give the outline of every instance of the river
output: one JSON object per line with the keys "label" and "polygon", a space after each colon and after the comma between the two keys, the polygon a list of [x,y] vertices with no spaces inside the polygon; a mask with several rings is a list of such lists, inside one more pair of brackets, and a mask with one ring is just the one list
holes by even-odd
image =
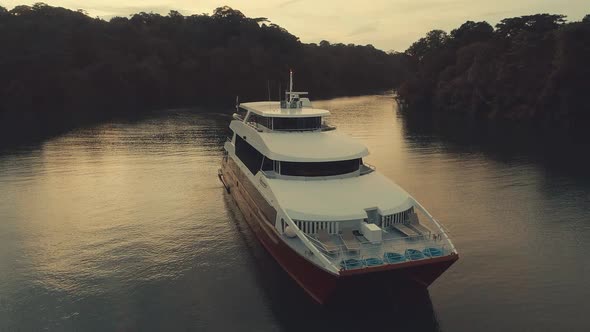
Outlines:
{"label": "river", "polygon": [[394,295],[384,303],[360,303],[353,308],[322,308],[314,304],[261,247],[216,177],[232,110],[216,111],[202,109],[162,111],[143,119],[115,121],[72,131],[37,143],[0,152],[0,331],[137,331],[160,330],[229,331],[356,331],[374,329],[390,331],[590,331],[590,285],[590,177],[588,173],[588,144],[559,136],[531,134],[518,126],[504,128],[411,118],[401,114],[390,96],[365,96],[318,101],[315,106],[331,109],[330,123],[368,145],[371,154],[366,160],[406,189],[449,229],[461,258],[426,291]]}

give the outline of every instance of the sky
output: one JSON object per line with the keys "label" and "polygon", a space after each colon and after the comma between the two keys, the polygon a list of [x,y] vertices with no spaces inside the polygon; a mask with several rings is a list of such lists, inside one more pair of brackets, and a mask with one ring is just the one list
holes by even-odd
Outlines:
{"label": "sky", "polygon": [[[493,25],[503,18],[540,13],[565,14],[570,21],[579,21],[590,12],[590,0],[366,0],[362,1],[348,0],[249,0],[120,0],[44,0],[46,4],[73,9],[84,9],[92,16],[108,19],[114,16],[124,16],[141,11],[166,14],[171,10],[176,10],[185,15],[211,13],[215,8],[226,5],[239,10],[249,17],[266,17],[272,22],[283,27],[306,43],[318,43],[322,40],[327,40],[333,43],[371,44],[377,48],[387,51],[404,51],[415,41],[434,28],[449,31],[459,26],[467,20],[480,21],[484,20]],[[10,9],[17,5],[34,3],[40,1],[10,0],[0,0],[0,5]]]}

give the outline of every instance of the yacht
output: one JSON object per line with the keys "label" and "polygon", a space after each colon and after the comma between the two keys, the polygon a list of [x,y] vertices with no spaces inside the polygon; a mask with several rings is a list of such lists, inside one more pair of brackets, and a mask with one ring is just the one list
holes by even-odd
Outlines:
{"label": "yacht", "polygon": [[305,92],[293,92],[293,75],[291,71],[289,89],[281,101],[248,102],[239,104],[230,124],[232,135],[224,145],[224,155],[218,176],[261,243],[280,265],[314,300],[322,304],[352,293],[372,296],[392,285],[404,286],[409,283],[426,288],[455,262],[459,257],[446,229],[415,199],[395,183],[362,160],[370,153],[365,145],[329,126],[324,119],[331,114],[328,110],[314,108]]}

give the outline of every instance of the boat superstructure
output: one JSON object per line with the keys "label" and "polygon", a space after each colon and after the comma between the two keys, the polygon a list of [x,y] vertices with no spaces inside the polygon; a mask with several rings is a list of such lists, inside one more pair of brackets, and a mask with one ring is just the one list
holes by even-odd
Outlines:
{"label": "boat superstructure", "polygon": [[260,241],[283,268],[318,302],[324,303],[339,292],[368,289],[377,283],[410,282],[428,286],[454,262],[458,259],[458,253],[442,225],[414,198],[362,159],[370,153],[365,145],[343,134],[326,124],[325,119],[331,113],[326,110],[314,108],[304,92],[293,92],[291,75],[291,82],[285,100],[244,103],[237,105],[238,111],[230,125],[233,134],[224,145],[225,152],[219,176]]}

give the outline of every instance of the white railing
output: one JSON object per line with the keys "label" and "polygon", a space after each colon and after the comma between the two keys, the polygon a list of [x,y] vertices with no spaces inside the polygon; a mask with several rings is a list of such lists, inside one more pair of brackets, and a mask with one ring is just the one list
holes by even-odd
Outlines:
{"label": "white railing", "polygon": [[407,224],[409,219],[409,214],[415,209],[412,207],[409,209],[393,214],[385,215],[381,216],[382,226],[384,228],[388,227],[394,224]]}
{"label": "white railing", "polygon": [[339,270],[337,266],[325,255],[321,252],[315,244],[310,241],[308,236],[298,228],[294,221],[290,218],[288,216],[284,210],[280,209],[278,212],[277,216],[283,216],[279,218],[281,218],[288,226],[292,227],[296,235],[312,254],[318,258],[323,265],[325,269],[337,274]]}
{"label": "white railing", "polygon": [[444,227],[422,206],[419,202],[412,198],[415,207],[416,207],[428,217],[432,223],[434,223],[436,227],[440,230],[441,230],[441,237],[447,241],[449,243],[451,251],[457,253],[457,251],[449,236],[447,235],[449,234],[448,230]]}
{"label": "white railing", "polygon": [[[418,236],[399,238],[386,239],[379,243],[374,243],[359,241],[359,250],[351,251],[347,249],[345,245],[325,244],[310,235],[304,234],[307,238],[318,250],[334,264],[346,269],[359,268],[367,267],[365,260],[372,258],[376,258],[382,261],[382,265],[391,264],[395,264],[410,261],[420,260],[446,256],[452,253],[451,245],[448,241],[444,240],[443,233],[436,233]],[[397,253],[404,257],[404,261],[392,262],[387,262],[383,256],[386,253]],[[424,251],[432,248],[436,250],[440,250],[440,255],[428,256]],[[348,266],[347,260],[352,259],[362,262],[359,266],[354,267]],[[412,249],[417,250],[420,254],[416,253],[413,255],[407,252]]]}
{"label": "white railing", "polygon": [[298,220],[294,219],[294,221],[300,230],[307,234],[316,234],[319,230],[324,229],[330,234],[339,234],[339,228],[340,222],[334,221],[306,221]]}

